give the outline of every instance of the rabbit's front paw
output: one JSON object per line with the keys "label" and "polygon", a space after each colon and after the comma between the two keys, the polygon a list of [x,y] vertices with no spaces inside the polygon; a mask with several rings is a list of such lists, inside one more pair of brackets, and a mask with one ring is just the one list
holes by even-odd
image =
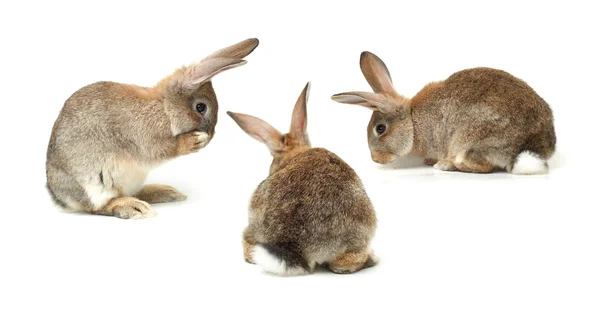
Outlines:
{"label": "rabbit's front paw", "polygon": [[190,132],[184,133],[177,136],[177,146],[178,144],[177,151],[178,155],[185,155],[196,152],[208,144],[209,140],[209,136],[206,132],[192,131]]}

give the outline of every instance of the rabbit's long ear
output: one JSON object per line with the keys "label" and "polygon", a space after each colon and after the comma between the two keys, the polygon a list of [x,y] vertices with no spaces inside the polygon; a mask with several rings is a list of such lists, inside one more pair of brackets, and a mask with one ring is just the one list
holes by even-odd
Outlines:
{"label": "rabbit's long ear", "polygon": [[301,93],[295,105],[293,110],[291,123],[289,133],[294,139],[303,144],[310,145],[309,138],[307,132],[307,103],[310,91],[310,82],[308,82]]}
{"label": "rabbit's long ear", "polygon": [[384,95],[374,93],[364,92],[348,92],[336,94],[331,97],[334,101],[341,103],[351,104],[358,105],[368,108],[375,111],[379,111],[383,113],[391,113],[397,110],[397,106],[394,105],[383,96]]}
{"label": "rabbit's long ear", "polygon": [[215,52],[203,59],[203,61],[214,58],[223,58],[242,59],[249,55],[258,45],[260,41],[256,38],[250,38],[238,43],[228,47],[219,50]]}
{"label": "rabbit's long ear", "polygon": [[204,83],[210,80],[216,75],[224,71],[243,65],[248,62],[242,59],[250,54],[258,45],[259,41],[255,38],[251,38],[236,44],[217,51],[208,56],[201,61],[191,65],[184,70],[183,76],[179,82],[181,87],[187,90],[195,90]]}
{"label": "rabbit's long ear", "polygon": [[226,112],[240,127],[243,130],[253,138],[263,143],[268,147],[272,154],[280,152],[284,150],[283,135],[273,127],[261,119],[249,115],[231,112]]}
{"label": "rabbit's long ear", "polygon": [[390,73],[385,64],[381,59],[371,52],[365,51],[361,53],[360,60],[360,64],[361,70],[365,78],[375,93],[389,94],[393,95],[397,94],[393,85]]}
{"label": "rabbit's long ear", "polygon": [[219,57],[215,58],[207,59],[192,65],[185,70],[181,83],[181,87],[188,90],[195,90],[204,83],[208,81],[217,74],[229,69],[241,66],[247,63],[247,61],[240,59]]}

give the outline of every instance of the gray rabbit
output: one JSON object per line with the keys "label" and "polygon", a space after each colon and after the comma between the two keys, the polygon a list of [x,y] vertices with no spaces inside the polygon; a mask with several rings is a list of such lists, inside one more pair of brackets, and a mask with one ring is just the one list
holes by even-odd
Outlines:
{"label": "gray rabbit", "polygon": [[221,72],[245,64],[244,58],[254,50],[259,43],[257,39],[249,39],[215,52],[201,61],[179,69],[159,82],[153,88],[109,82],[98,82],[84,87],[77,91],[67,100],[54,125],[47,152],[46,172],[48,189],[56,203],[71,210],[88,212],[93,214],[112,215],[121,218],[143,218],[157,215],[148,203],[171,202],[185,200],[186,196],[172,187],[163,185],[143,185],[148,172],[168,160],[198,151],[209,143],[213,136],[217,121],[218,103],[211,81],[212,77]]}

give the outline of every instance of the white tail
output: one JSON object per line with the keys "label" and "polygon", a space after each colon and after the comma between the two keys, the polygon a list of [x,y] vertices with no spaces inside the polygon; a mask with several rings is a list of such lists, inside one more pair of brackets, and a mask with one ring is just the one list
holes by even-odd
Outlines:
{"label": "white tail", "polygon": [[282,276],[291,276],[300,275],[308,273],[306,269],[301,266],[297,265],[289,265],[290,261],[286,261],[283,257],[277,256],[259,244],[254,247],[252,258],[255,263],[263,268],[265,271]]}
{"label": "white tail", "polygon": [[543,159],[537,154],[529,151],[523,151],[518,155],[512,168],[510,173],[522,175],[547,174],[548,170],[547,162]]}

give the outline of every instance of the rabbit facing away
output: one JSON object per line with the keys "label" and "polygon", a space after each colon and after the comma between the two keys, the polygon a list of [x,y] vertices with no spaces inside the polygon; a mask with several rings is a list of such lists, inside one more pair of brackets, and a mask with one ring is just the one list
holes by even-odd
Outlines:
{"label": "rabbit facing away", "polygon": [[298,275],[312,272],[317,265],[325,266],[335,273],[351,273],[376,265],[377,259],[370,250],[370,243],[376,228],[375,212],[359,178],[352,168],[336,155],[322,148],[312,148],[306,130],[307,125],[306,106],[310,86],[308,83],[295,104],[289,134],[282,134],[261,119],[240,113],[227,112],[245,132],[268,147],[273,158],[268,177],[255,190],[249,206],[249,223],[243,234],[243,248],[245,261],[262,266],[268,272],[280,275]]}
{"label": "rabbit facing away", "polygon": [[48,190],[56,203],[67,209],[75,211],[86,211],[93,214],[112,215],[121,218],[143,218],[157,215],[148,203],[182,201],[187,197],[172,187],[164,185],[143,185],[149,171],[164,162],[179,156],[196,152],[207,145],[214,135],[218,109],[218,102],[210,79],[220,72],[246,64],[244,58],[254,50],[259,43],[257,39],[248,39],[239,43],[215,52],[199,62],[178,69],[152,87],[143,87],[110,82],[98,82],[79,89],[66,101],[53,127],[47,153],[46,169]]}
{"label": "rabbit facing away", "polygon": [[542,174],[548,171],[547,161],[554,153],[556,140],[551,109],[545,101],[525,82],[504,71],[488,68],[476,68],[460,71],[441,81],[428,84],[412,98],[400,95],[394,88],[390,74],[384,62],[374,54],[365,51],[361,54],[360,65],[363,75],[375,93],[363,92],[349,92],[332,95],[332,99],[338,102],[364,106],[374,111],[367,129],[369,146],[373,161],[384,164],[391,162],[398,156],[414,154],[425,158],[425,163],[441,170],[488,173],[497,168],[506,170],[514,174]]}

